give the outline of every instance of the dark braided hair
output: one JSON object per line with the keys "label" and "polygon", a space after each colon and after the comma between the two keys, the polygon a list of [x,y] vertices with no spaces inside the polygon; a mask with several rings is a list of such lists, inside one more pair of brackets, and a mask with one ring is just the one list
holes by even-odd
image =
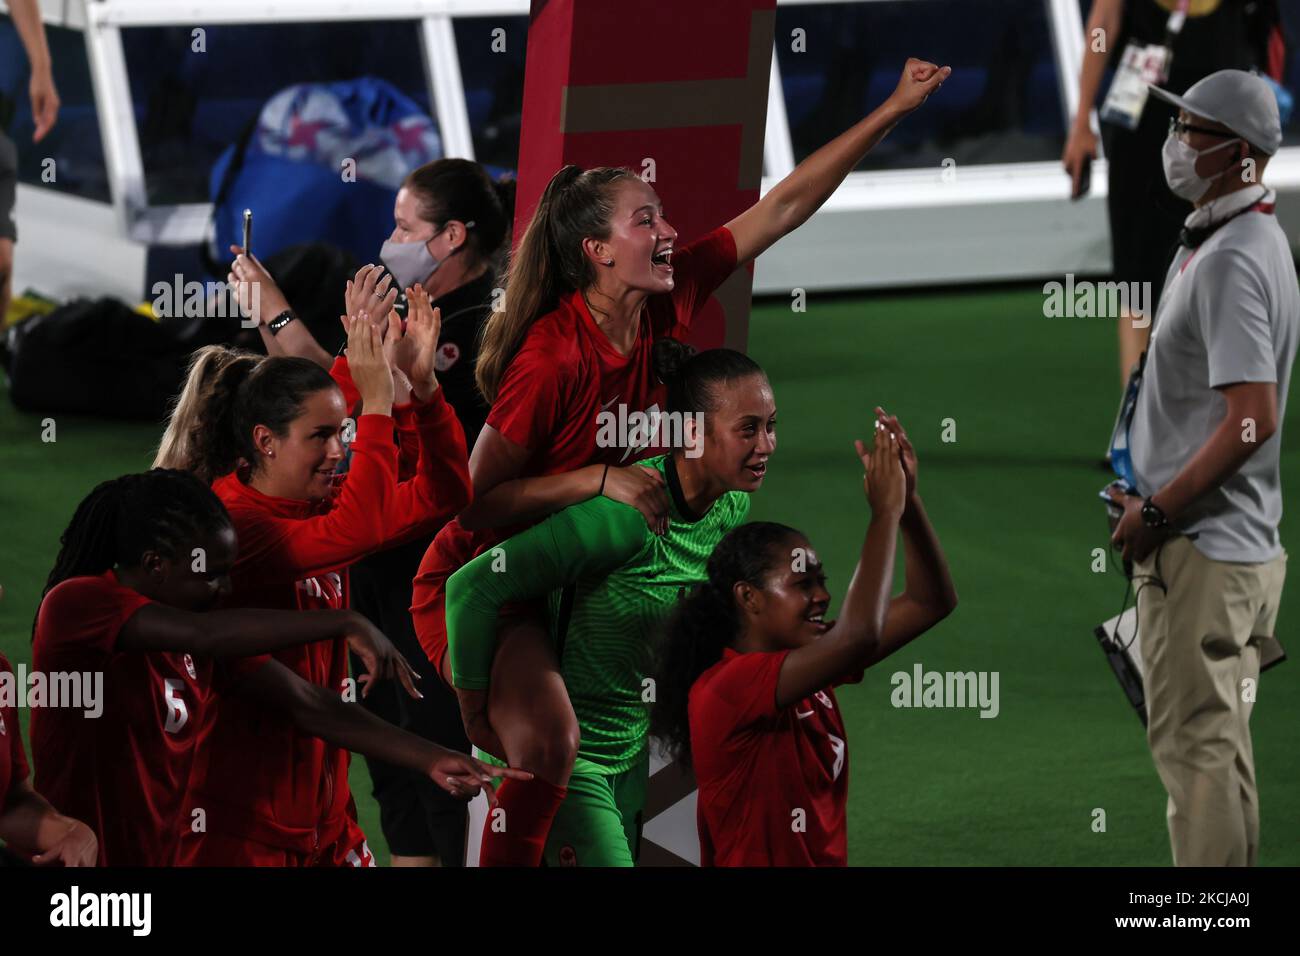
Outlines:
{"label": "dark braided hair", "polygon": [[657,376],[667,387],[666,411],[688,413],[713,411],[718,405],[715,389],[716,384],[727,384],[754,375],[765,376],[763,369],[752,359],[738,351],[727,348],[715,348],[697,352],[693,347],[673,338],[660,338],[652,346],[652,365]]}
{"label": "dark braided hair", "polygon": [[721,539],[707,562],[707,579],[677,604],[661,634],[656,653],[656,699],[651,716],[651,733],[664,743],[668,752],[689,767],[692,762],[688,705],[690,690],[700,676],[722,658],[723,650],[738,637],[741,623],[733,590],[736,583],[746,582],[758,588],[769,574],[789,558],[778,545],[800,535],[796,529],[774,522],[749,522],[734,529]]}
{"label": "dark braided hair", "polygon": [[61,547],[41,594],[42,599],[59,583],[77,576],[97,575],[115,567],[137,566],[146,551],[152,550],[173,558],[189,549],[203,536],[233,527],[224,506],[206,483],[189,472],[170,469],[155,469],[147,472],[130,474],[100,483],[81,501],[60,540]]}

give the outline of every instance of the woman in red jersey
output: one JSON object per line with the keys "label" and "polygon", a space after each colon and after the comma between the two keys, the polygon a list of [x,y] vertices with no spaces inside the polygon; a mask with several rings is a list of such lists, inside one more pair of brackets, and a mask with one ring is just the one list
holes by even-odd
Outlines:
{"label": "woman in red jersey", "polygon": [[[16,702],[5,702],[5,695],[0,692],[0,840],[5,844],[0,849],[0,866],[15,860],[21,865],[29,860],[37,865],[94,866],[98,858],[98,842],[93,832],[85,823],[59,813],[49,801],[32,787],[18,719]],[[11,681],[18,687],[12,667],[4,655],[0,653],[0,686]]]}
{"label": "woman in red jersey", "polygon": [[[628,169],[564,167],[550,181],[511,260],[503,311],[493,314],[486,327],[476,370],[480,389],[493,406],[470,461],[476,501],[434,539],[416,580],[412,611],[421,644],[446,679],[445,581],[470,558],[546,515],[601,494],[638,508],[653,529],[663,530],[670,504],[658,473],[634,465],[643,442],[625,439],[612,446],[597,439],[600,413],[649,413],[664,407],[664,388],[653,376],[649,352],[656,338],[687,336],[693,318],[727,277],[805,221],[825,202],[865,154],[948,77],[950,69],[909,58],[895,91],[881,107],[806,159],[760,201],[725,225],[680,249],[654,190]],[[458,691],[466,729],[474,744],[537,774],[531,783],[505,782],[499,796],[511,825],[484,828],[481,864],[538,865],[550,823],[564,796],[579,742],[577,722],[536,609],[515,608],[502,618],[490,691]]]}
{"label": "woman in red jersey", "polygon": [[[807,538],[792,528],[766,521],[742,525],[722,540],[708,562],[708,580],[680,605],[669,623],[662,648],[652,729],[682,761],[693,765],[699,787],[697,816],[703,865],[845,866],[847,859],[845,816],[848,780],[847,738],[832,688],[861,680],[864,671],[937,623],[956,607],[957,598],[942,550],[915,490],[916,457],[898,421],[880,409],[873,450],[855,443],[866,472],[864,484],[872,515],[859,560],[836,622],[823,620],[830,601],[823,567]],[[896,538],[902,528],[907,589],[891,600]]]}
{"label": "woman in red jersey", "polygon": [[[402,656],[367,620],[350,611],[207,610],[230,591],[230,574],[238,549],[229,515],[208,486],[191,474],[161,469],[102,482],[81,502],[62,538],[62,547],[47,582],[33,632],[33,667],[52,685],[59,674],[84,684],[85,674],[103,676],[73,707],[66,701],[46,701],[33,709],[32,742],[39,790],[89,823],[99,837],[98,860],[102,865],[169,865],[174,859],[180,834],[205,821],[185,809],[195,752],[204,746],[214,701],[211,689],[212,658],[237,657],[321,641],[346,640],[367,665],[366,688],[371,679],[396,677],[415,693]],[[447,751],[398,730],[272,661],[239,690],[282,712],[306,733],[324,736],[337,745],[368,752],[400,755],[401,762],[442,780],[455,775],[458,789],[477,790],[485,774],[471,758]]]}
{"label": "woman in red jersey", "polygon": [[[345,313],[364,311],[385,322],[403,287],[421,284],[442,314],[438,359],[438,379],[472,446],[489,411],[474,379],[474,366],[483,326],[492,310],[499,263],[506,253],[513,216],[514,180],[494,180],[482,165],[465,159],[441,158],[408,173],[393,202],[393,230],[374,264],[363,265],[347,284]],[[423,678],[423,698],[413,699],[393,687],[381,688],[363,702],[372,712],[422,736],[458,750],[470,749],[454,693],[439,679],[418,642],[411,619],[412,582],[435,531],[363,559],[350,567],[350,604],[383,629]],[[368,758],[367,763],[392,866],[459,865],[465,854],[466,806],[419,775]],[[303,322],[290,320],[291,306],[261,262],[236,246],[228,280],[249,306],[259,306],[259,330],[268,353],[307,357],[330,369],[351,409],[358,398],[347,371],[346,357],[324,351]],[[398,475],[413,465],[414,434],[397,421],[402,440]],[[395,357],[395,404],[410,400],[400,354]],[[267,326],[278,317],[277,333]]]}
{"label": "woman in red jersey", "polygon": [[[467,503],[470,493],[463,431],[441,392],[434,370],[439,318],[420,289],[413,289],[407,329],[419,461],[411,478],[398,481],[390,353],[403,335],[394,315],[385,342],[364,314],[349,318],[348,362],[362,401],[346,477],[334,474],[344,455],[343,435],[351,430],[342,393],[324,369],[304,358],[269,357],[255,364],[235,361],[221,374],[198,417],[204,424],[191,448],[193,471],[217,476],[212,487],[230,512],[241,548],[232,572],[231,606],[300,609],[347,607],[347,566],[365,555],[431,530]],[[218,668],[215,680],[219,694],[211,736],[196,762],[193,804],[205,812],[208,832],[183,837],[181,862],[203,865],[363,865],[370,859],[347,784],[348,752],[302,733],[282,717],[234,690],[257,678],[268,658],[262,655]],[[344,644],[334,641],[277,652],[276,658],[305,680],[345,696],[352,693]]]}

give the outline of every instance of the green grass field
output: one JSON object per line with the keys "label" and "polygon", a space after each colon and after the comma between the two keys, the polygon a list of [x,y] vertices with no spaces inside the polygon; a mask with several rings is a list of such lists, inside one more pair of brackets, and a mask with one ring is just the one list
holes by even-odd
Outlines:
{"label": "green grass field", "polygon": [[[850,862],[859,865],[1167,865],[1163,794],[1139,725],[1091,636],[1093,626],[1118,612],[1124,589],[1122,573],[1092,573],[1092,549],[1106,545],[1104,510],[1095,495],[1108,479],[1096,464],[1108,437],[1118,394],[1113,323],[1095,319],[1044,319],[1040,289],[1026,288],[809,300],[807,313],[792,313],[785,302],[760,303],[752,321],[750,350],[769,372],[779,407],[779,447],[751,516],[793,524],[807,533],[828,568],[834,596],[844,590],[868,517],[852,440],[869,434],[871,411],[877,403],[899,416],[918,450],[920,489],[948,554],[962,603],[948,620],[842,693],[851,753]],[[4,516],[0,647],[13,661],[30,660],[29,629],[37,596],[73,506],[96,481],[148,466],[159,428],[58,416],[56,442],[42,443],[40,417],[17,414],[7,401],[0,403],[0,511]],[[1291,661],[1264,677],[1252,721],[1262,821],[1262,865],[1300,865],[1300,755],[1293,742],[1300,719],[1300,666]],[[975,709],[894,709],[889,676],[918,662],[927,670],[999,672],[1000,714],[982,720]],[[363,761],[355,760],[352,780],[364,827],[381,862],[388,859]],[[1284,491],[1289,501],[1297,495],[1297,424],[1287,424],[1283,454]],[[1299,610],[1285,600],[1277,633],[1287,643]],[[1286,523],[1282,536],[1291,551],[1300,546],[1294,523]],[[954,419],[956,441],[941,441],[943,419]],[[1093,832],[1094,809],[1105,810],[1106,832]]]}

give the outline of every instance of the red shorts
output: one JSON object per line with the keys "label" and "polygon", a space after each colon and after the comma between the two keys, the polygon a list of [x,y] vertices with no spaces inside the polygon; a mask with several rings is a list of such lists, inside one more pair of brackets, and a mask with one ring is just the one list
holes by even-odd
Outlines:
{"label": "red shorts", "polygon": [[413,624],[420,645],[437,672],[447,684],[451,684],[449,666],[447,661],[448,645],[445,616],[445,583],[448,575],[426,573],[422,564],[420,574],[413,581],[413,603],[410,610]]}
{"label": "red shorts", "polygon": [[300,867],[308,865],[310,856],[287,849],[221,834],[210,833],[183,836],[177,862],[178,866],[219,867]]}
{"label": "red shorts", "polygon": [[338,867],[349,866],[363,868],[375,867],[376,863],[367,843],[364,834],[355,820],[349,819],[342,834],[330,846],[321,848],[313,865],[323,867]]}
{"label": "red shorts", "polygon": [[374,866],[374,856],[360,827],[348,820],[348,827],[338,839],[315,854],[302,852],[223,834],[188,834],[181,837],[181,849],[177,857],[177,866]]}
{"label": "red shorts", "polygon": [[187,831],[182,836],[176,862],[177,866],[222,867],[343,867],[375,867],[376,863],[359,825],[349,818],[343,832],[335,841],[313,853],[275,846],[249,839],[214,833],[197,834]]}
{"label": "red shorts", "polygon": [[[448,653],[448,644],[445,613],[445,590],[447,579],[474,556],[474,537],[454,520],[443,527],[427,550],[414,580],[411,613],[416,636],[422,648],[440,676],[450,687],[452,683]],[[544,621],[546,610],[544,598],[534,601],[516,602],[502,607],[499,618],[503,621],[521,617]]]}
{"label": "red shorts", "polygon": [[413,591],[411,613],[416,636],[422,648],[438,673],[450,686],[450,673],[447,661],[447,635],[445,617],[445,586],[447,578],[473,556],[473,536],[453,519],[440,530],[425,553],[413,582]]}

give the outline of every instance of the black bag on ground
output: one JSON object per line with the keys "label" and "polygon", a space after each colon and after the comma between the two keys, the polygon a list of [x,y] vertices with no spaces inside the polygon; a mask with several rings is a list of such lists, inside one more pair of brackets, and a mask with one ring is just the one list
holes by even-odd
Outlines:
{"label": "black bag on ground", "polygon": [[94,300],[77,299],[45,315],[31,317],[8,330],[0,356],[9,378],[11,400],[19,410],[38,413],[64,412],[113,418],[164,421],[170,400],[182,384],[190,349],[164,326],[136,312],[117,299],[106,297]]}

